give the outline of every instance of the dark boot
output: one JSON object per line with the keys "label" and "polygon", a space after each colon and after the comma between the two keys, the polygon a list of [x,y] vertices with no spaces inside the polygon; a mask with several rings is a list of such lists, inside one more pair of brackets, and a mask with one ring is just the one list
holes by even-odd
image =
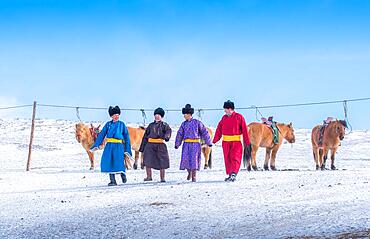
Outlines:
{"label": "dark boot", "polygon": [[125,173],[121,173],[122,182],[125,183],[127,182],[127,178]]}
{"label": "dark boot", "polygon": [[147,177],[143,179],[145,180],[143,181],[152,181],[152,169],[150,167],[146,167],[146,171]]}
{"label": "dark boot", "polygon": [[196,170],[192,170],[192,176],[191,174],[192,178],[192,182],[196,182]]}
{"label": "dark boot", "polygon": [[162,183],[166,182],[165,177],[165,169],[161,169],[160,172],[160,182]]}
{"label": "dark boot", "polygon": [[231,182],[235,182],[236,180],[236,175],[238,174],[232,173],[230,179]]}
{"label": "dark boot", "polygon": [[231,173],[227,178],[224,179],[225,182],[230,181],[231,177]]}
{"label": "dark boot", "polygon": [[187,170],[188,172],[187,180],[190,180],[191,178],[191,171],[189,170]]}
{"label": "dark boot", "polygon": [[115,178],[115,174],[109,174],[110,180],[110,184],[109,182],[108,186],[116,186],[117,184]]}

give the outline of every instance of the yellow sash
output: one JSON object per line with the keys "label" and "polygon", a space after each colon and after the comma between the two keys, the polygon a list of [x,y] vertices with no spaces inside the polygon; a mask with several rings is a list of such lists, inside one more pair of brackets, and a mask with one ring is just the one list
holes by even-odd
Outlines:
{"label": "yellow sash", "polygon": [[184,142],[189,143],[200,143],[200,139],[185,139]]}
{"label": "yellow sash", "polygon": [[227,142],[240,141],[241,141],[241,135],[223,135],[223,141]]}
{"label": "yellow sash", "polygon": [[110,143],[121,143],[125,142],[121,139],[109,138],[105,139],[108,140],[105,142]]}
{"label": "yellow sash", "polygon": [[159,138],[155,139],[153,138],[149,138],[148,141],[150,143],[164,143],[164,140]]}

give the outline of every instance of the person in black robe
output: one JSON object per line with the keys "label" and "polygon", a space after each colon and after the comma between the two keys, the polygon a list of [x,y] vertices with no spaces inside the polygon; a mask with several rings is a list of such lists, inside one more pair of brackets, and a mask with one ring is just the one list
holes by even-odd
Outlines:
{"label": "person in black robe", "polygon": [[157,108],[154,112],[154,116],[155,120],[146,128],[139,151],[144,154],[144,164],[146,168],[146,173],[147,175],[144,181],[152,181],[152,168],[160,171],[160,182],[165,182],[165,169],[168,169],[170,167],[169,162],[169,156],[166,144],[164,143],[169,141],[171,137],[172,130],[168,124],[162,121],[162,119],[165,115],[165,111],[161,108]]}

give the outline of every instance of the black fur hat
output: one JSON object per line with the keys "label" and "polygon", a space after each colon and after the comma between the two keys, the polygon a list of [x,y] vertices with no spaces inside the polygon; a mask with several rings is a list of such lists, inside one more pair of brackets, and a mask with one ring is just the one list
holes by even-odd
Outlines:
{"label": "black fur hat", "polygon": [[230,109],[234,110],[235,109],[234,102],[233,102],[229,100],[225,102],[224,101],[224,105],[223,108],[226,109]]}
{"label": "black fur hat", "polygon": [[121,110],[120,110],[119,106],[115,106],[115,107],[110,106],[108,110],[110,117],[111,117],[115,114],[119,114],[119,115],[121,114]]}
{"label": "black fur hat", "polygon": [[161,108],[157,108],[156,110],[155,108],[154,115],[158,114],[161,115],[162,119],[164,117],[165,113],[165,111]]}
{"label": "black fur hat", "polygon": [[188,114],[193,115],[194,113],[194,108],[192,108],[190,104],[186,104],[185,108],[182,108],[182,114]]}

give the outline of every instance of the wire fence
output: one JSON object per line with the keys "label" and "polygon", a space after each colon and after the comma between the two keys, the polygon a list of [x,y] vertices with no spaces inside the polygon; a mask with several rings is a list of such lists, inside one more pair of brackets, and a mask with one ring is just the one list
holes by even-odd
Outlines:
{"label": "wire fence", "polygon": [[[243,107],[237,107],[236,110],[255,110],[256,114],[256,119],[259,120],[263,115],[260,110],[263,109],[289,108],[292,107],[303,107],[320,105],[339,104],[343,104],[343,108],[345,120],[348,121],[348,102],[370,101],[370,96],[365,98],[359,98],[339,100],[327,101],[312,102],[300,103],[288,104],[268,105],[264,105],[258,106],[254,105]],[[59,108],[74,109],[76,112],[76,116],[81,122],[80,110],[107,110],[107,107],[76,106],[51,104],[36,103],[36,106],[47,108]],[[140,112],[145,126],[147,117],[145,112],[151,112],[155,109],[145,108],[120,108],[124,111]],[[195,111],[200,120],[206,112],[215,111],[222,111],[224,108],[196,108]],[[6,110],[33,107],[33,103],[28,105],[21,105],[4,107],[0,107],[0,110]],[[166,109],[165,112],[181,112],[181,109]]]}
{"label": "wire fence", "polygon": [[[237,107],[236,110],[255,110],[255,116],[258,121],[263,117],[263,115],[260,110],[263,109],[286,108],[291,107],[304,107],[321,105],[338,104],[342,104],[344,115],[345,120],[347,124],[350,129],[350,134],[352,131],[352,126],[349,121],[348,104],[350,102],[370,101],[370,96],[365,98],[359,98],[339,100],[329,101],[310,102],[304,103],[285,104],[273,105],[267,105],[257,106],[253,105],[245,107]],[[86,110],[107,110],[107,107],[99,107],[79,106],[63,105],[49,104],[37,103],[36,100],[33,104],[2,107],[0,107],[0,111],[34,107],[33,108],[32,119],[31,132],[27,164],[26,171],[29,171],[30,167],[32,149],[32,145],[34,134],[35,123],[36,109],[37,107],[50,108],[59,108],[74,109],[76,113],[76,117],[81,121],[80,112],[81,109]],[[125,111],[140,112],[145,127],[147,117],[146,112],[154,111],[154,109],[142,108],[122,108],[121,110]],[[197,114],[198,118],[202,119],[202,117],[206,112],[217,111],[222,111],[224,108],[199,108],[194,110]],[[166,112],[181,112],[181,109],[167,109]]]}

